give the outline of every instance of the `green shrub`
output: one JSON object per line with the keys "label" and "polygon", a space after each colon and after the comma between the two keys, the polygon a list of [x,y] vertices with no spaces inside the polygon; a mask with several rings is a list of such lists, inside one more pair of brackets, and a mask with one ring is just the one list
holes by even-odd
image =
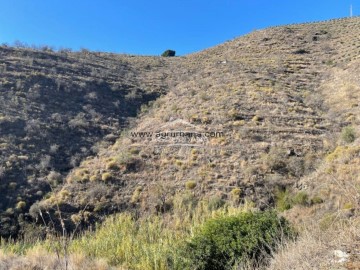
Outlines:
{"label": "green shrub", "polygon": [[336,214],[332,213],[326,213],[322,218],[319,223],[319,225],[320,229],[324,231],[328,229],[332,226],[334,226],[334,223],[336,220],[337,219]]}
{"label": "green shrub", "polygon": [[341,137],[343,141],[347,143],[351,143],[355,141],[356,137],[356,133],[353,127],[351,126],[347,126],[342,130]]}
{"label": "green shrub", "polygon": [[241,199],[242,191],[240,188],[236,188],[232,189],[230,193],[230,197],[233,203],[237,204],[240,203]]}
{"label": "green shrub", "polygon": [[174,57],[176,53],[174,50],[167,50],[163,52],[161,56],[164,57]]}
{"label": "green shrub", "polygon": [[106,164],[106,169],[111,170],[118,170],[119,168],[117,163],[115,162],[117,161],[111,161]]}
{"label": "green shrub", "polygon": [[285,189],[286,190],[282,190],[280,189],[275,192],[275,202],[277,210],[281,211],[282,212],[286,210],[288,210],[293,207],[293,202],[290,195],[289,191]]}
{"label": "green shrub", "polygon": [[310,202],[312,203],[310,204],[320,204],[324,202],[324,201],[321,197],[317,196],[316,196],[312,198]]}
{"label": "green shrub", "polygon": [[292,229],[284,218],[279,218],[275,212],[259,212],[255,213],[245,212],[237,215],[217,218],[209,220],[199,229],[188,243],[186,247],[186,253],[192,269],[203,270],[219,270],[234,269],[233,267],[245,261],[250,258],[259,263],[264,256],[269,255],[275,250],[281,239],[287,238],[293,235]]}
{"label": "green shrub", "polygon": [[99,179],[98,175],[93,175],[88,179],[92,182],[99,180]]}
{"label": "green shrub", "polygon": [[129,153],[132,155],[138,155],[140,153],[141,149],[137,147],[132,147],[129,149]]}
{"label": "green shrub", "polygon": [[239,197],[241,195],[242,191],[240,188],[234,188],[233,190],[232,188],[231,195],[234,197]]}
{"label": "green shrub", "polygon": [[185,185],[185,186],[187,190],[191,190],[195,188],[197,184],[195,181],[190,180],[186,182]]}
{"label": "green shrub", "polygon": [[112,179],[112,175],[110,173],[106,172],[104,173],[103,173],[101,177],[102,181],[106,182],[111,180]]}
{"label": "green shrub", "polygon": [[298,192],[296,195],[295,195],[293,199],[293,203],[298,205],[302,205],[304,206],[309,204],[309,197],[307,193],[303,191]]}
{"label": "green shrub", "polygon": [[311,205],[312,203],[307,193],[303,191],[301,191],[295,194],[296,193],[290,193],[289,190],[285,189],[278,189],[275,193],[275,202],[277,210],[283,212],[283,211],[291,209],[294,205],[300,205],[304,206]]}
{"label": "green shrub", "polygon": [[[191,270],[196,269],[196,264],[189,260],[187,249],[187,245],[192,237],[192,232],[197,228],[213,217],[230,217],[244,212],[241,208],[225,207],[221,207],[215,211],[208,210],[209,208],[206,200],[202,201],[197,201],[196,196],[189,191],[184,193],[178,193],[174,195],[173,211],[169,212],[165,215],[145,215],[138,217],[126,212],[113,216],[107,217],[106,220],[93,231],[88,231],[70,243],[69,251],[73,254],[83,254],[90,257],[104,259],[115,268],[120,269],[145,270]],[[106,211],[108,205],[104,204],[101,208]]]}

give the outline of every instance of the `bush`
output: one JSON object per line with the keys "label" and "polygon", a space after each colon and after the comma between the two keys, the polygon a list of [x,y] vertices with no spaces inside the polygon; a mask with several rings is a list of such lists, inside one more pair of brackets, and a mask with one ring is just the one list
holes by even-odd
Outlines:
{"label": "bush", "polygon": [[50,171],[50,172],[47,177],[48,182],[54,187],[58,186],[62,181],[62,175],[59,173],[54,171]]}
{"label": "bush", "polygon": [[119,169],[118,165],[115,161],[111,161],[106,164],[106,169],[111,170],[117,170]]}
{"label": "bush", "polygon": [[231,195],[235,197],[239,197],[241,195],[242,191],[240,188],[234,188],[233,190],[232,188]]}
{"label": "bush", "polygon": [[298,192],[295,196],[294,195],[293,202],[294,204],[299,205],[305,206],[310,204],[309,199],[309,197],[307,193],[303,191]]}
{"label": "bush", "polygon": [[287,161],[286,166],[287,169],[289,174],[295,177],[300,177],[304,175],[305,170],[305,166],[303,158],[295,157],[289,157]]}
{"label": "bush", "polygon": [[185,184],[185,186],[187,190],[191,190],[195,188],[197,184],[196,183],[195,181],[189,180],[191,181],[187,181]]}
{"label": "bush", "polygon": [[26,206],[26,202],[22,201],[19,201],[16,206],[16,209],[24,209]]}
{"label": "bush", "polygon": [[103,173],[101,177],[102,181],[106,182],[111,180],[112,179],[112,175],[110,173],[106,172],[107,173]]}
{"label": "bush", "polygon": [[279,218],[275,212],[260,212],[254,213],[249,212],[239,214],[235,216],[222,217],[209,220],[199,229],[188,243],[186,249],[186,253],[192,268],[190,269],[205,270],[220,270],[233,269],[238,264],[246,262],[247,259],[253,259],[255,263],[260,263],[264,256],[269,255],[274,251],[283,237],[288,238],[293,235],[293,233],[287,221],[283,218]]}
{"label": "bush", "polygon": [[292,197],[290,193],[287,189],[277,189],[275,193],[275,201],[276,209],[281,212],[288,210],[292,208],[294,203]]}
{"label": "bush", "polygon": [[310,52],[304,49],[299,49],[295,51],[294,54],[306,54],[310,53]]}
{"label": "bush", "polygon": [[216,210],[222,207],[226,204],[226,201],[221,198],[220,196],[216,195],[211,197],[210,196],[208,203],[208,209],[211,211]]}
{"label": "bush", "polygon": [[167,50],[163,52],[161,56],[164,57],[174,57],[176,53],[174,50]]}
{"label": "bush", "polygon": [[310,204],[320,204],[324,202],[324,201],[321,197],[317,196],[316,196],[312,198],[310,202],[312,203]]}
{"label": "bush", "polygon": [[341,137],[343,141],[347,143],[351,143],[355,141],[356,137],[356,133],[353,127],[352,126],[349,126],[345,127],[342,131]]}
{"label": "bush", "polygon": [[268,154],[262,157],[265,165],[270,171],[277,172],[281,174],[287,174],[288,172],[287,164],[288,158],[286,153],[284,149],[276,148],[271,148]]}

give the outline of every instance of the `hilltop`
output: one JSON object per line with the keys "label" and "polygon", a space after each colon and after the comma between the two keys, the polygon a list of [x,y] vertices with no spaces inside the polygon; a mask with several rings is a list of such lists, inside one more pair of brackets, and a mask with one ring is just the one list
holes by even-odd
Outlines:
{"label": "hilltop", "polygon": [[[290,25],[259,30],[198,53],[173,58],[133,56],[91,52],[54,52],[5,47],[0,48],[1,87],[0,98],[0,161],[1,193],[0,216],[1,220],[0,233],[3,237],[42,233],[32,224],[43,225],[39,213],[49,212],[44,221],[55,220],[58,206],[69,229],[86,228],[114,213],[128,211],[141,215],[170,213],[176,204],[175,197],[180,196],[194,202],[205,200],[215,208],[227,204],[234,206],[249,204],[260,210],[277,208],[295,223],[311,219],[320,221],[340,209],[344,209],[344,219],[356,216],[358,207],[357,193],[351,191],[351,186],[357,186],[358,155],[360,151],[356,134],[359,130],[359,80],[357,74],[360,66],[359,17],[314,23]],[[168,132],[213,133],[220,136],[192,138],[155,136]],[[339,185],[349,192],[338,191]],[[343,183],[333,183],[334,177]]]}

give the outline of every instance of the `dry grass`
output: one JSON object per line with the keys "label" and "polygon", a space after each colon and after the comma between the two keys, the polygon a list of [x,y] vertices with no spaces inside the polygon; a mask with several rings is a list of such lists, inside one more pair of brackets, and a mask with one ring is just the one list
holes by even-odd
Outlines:
{"label": "dry grass", "polygon": [[99,259],[94,259],[86,256],[80,253],[70,255],[67,266],[62,258],[59,259],[56,255],[47,251],[43,248],[38,246],[29,250],[25,256],[17,255],[13,254],[3,253],[0,249],[0,269],[3,270],[51,270],[66,270],[64,269],[73,270],[107,270],[111,269],[107,263],[103,260]]}
{"label": "dry grass", "polygon": [[[69,242],[69,247],[70,254],[68,259],[55,248],[57,244],[55,238],[44,242],[40,241],[32,245],[23,245],[19,242],[4,244],[0,250],[0,270],[21,269],[57,269],[61,270],[110,269],[108,265],[122,269],[155,270],[183,270],[186,265],[184,258],[183,249],[186,240],[192,236],[193,231],[210,218],[235,215],[253,209],[249,204],[239,208],[225,206],[221,208],[215,206],[206,201],[197,202],[191,193],[186,194],[177,194],[174,198],[175,207],[172,213],[161,215],[151,215],[147,217],[135,218],[133,214],[125,213],[107,218],[105,222],[94,231],[85,232],[82,236]],[[68,262],[68,268],[66,268],[66,262]]]}
{"label": "dry grass", "polygon": [[[303,270],[314,269],[359,269],[360,261],[359,255],[360,237],[360,217],[359,212],[360,190],[360,180],[358,176],[360,168],[360,159],[359,155],[360,151],[359,145],[355,142],[349,145],[336,147],[324,160],[322,164],[315,173],[302,180],[303,188],[312,196],[316,196],[322,200],[321,203],[307,207],[297,207],[286,212],[285,215],[302,228],[300,235],[296,242],[286,243],[273,259],[269,270],[286,269]],[[348,254],[349,258],[343,263],[339,262],[340,258],[335,256],[334,251],[339,250]]]}
{"label": "dry grass", "polygon": [[[295,270],[308,270],[331,269],[342,269],[345,264],[338,263],[339,258],[334,255],[334,250],[341,250],[345,252],[349,251],[357,243],[359,243],[360,227],[360,220],[359,218],[346,222],[336,222],[324,231],[318,224],[307,225],[301,233],[296,242],[285,243],[281,250],[274,257],[268,270],[286,270],[290,269]],[[349,265],[350,261],[346,264]]]}

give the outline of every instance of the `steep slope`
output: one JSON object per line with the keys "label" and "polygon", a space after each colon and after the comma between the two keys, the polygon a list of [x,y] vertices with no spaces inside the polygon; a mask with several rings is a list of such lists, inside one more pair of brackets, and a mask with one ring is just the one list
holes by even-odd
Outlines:
{"label": "steep slope", "polygon": [[[40,207],[54,210],[58,204],[64,213],[70,227],[80,221],[84,224],[101,218],[110,213],[131,209],[146,211],[165,212],[171,210],[173,194],[189,190],[196,198],[208,198],[213,204],[252,202],[262,209],[275,205],[278,195],[285,192],[287,187],[300,185],[299,180],[314,171],[326,152],[336,143],[333,138],[350,120],[342,121],[332,116],[332,109],[327,96],[322,89],[329,75],[335,69],[342,69],[347,63],[357,59],[359,50],[358,39],[359,17],[318,23],[283,26],[258,31],[196,54],[187,56],[178,63],[178,73],[170,79],[177,81],[169,89],[166,95],[156,100],[138,119],[131,130],[122,134],[114,145],[100,151],[97,157],[85,161],[68,175],[64,187],[46,200],[40,203]],[[196,132],[196,137],[190,138],[164,132]],[[86,209],[86,217],[80,211]],[[207,137],[210,131],[214,137]]]}
{"label": "steep slope", "polygon": [[165,77],[172,75],[173,60],[154,57],[137,57],[88,52],[84,51],[80,53],[41,51],[24,48],[0,47],[0,181],[0,235],[5,237],[16,235],[19,229],[19,223],[29,219],[26,214],[33,203],[41,199],[53,188],[62,184],[63,177],[86,157],[94,155],[103,147],[112,144],[121,132],[137,114],[141,106],[165,93],[168,87]]}
{"label": "steep slope", "polygon": [[[331,69],[319,91],[325,99],[326,104],[329,108],[329,117],[335,122],[344,127],[339,137],[334,140],[334,145],[315,172],[301,179],[298,185],[298,194],[302,194],[303,200],[302,205],[298,205],[285,212],[286,217],[302,228],[303,232],[297,241],[288,245],[273,258],[271,269],[302,269],[306,268],[319,269],[359,269],[360,264],[359,249],[360,244],[359,233],[359,209],[360,195],[359,191],[360,155],[359,139],[360,129],[359,113],[360,89],[359,71],[360,65],[359,58],[348,63],[344,63]],[[311,203],[310,198],[318,203]]]}
{"label": "steep slope", "polygon": [[[0,68],[1,72],[0,113],[0,235],[7,237],[25,233],[32,234],[27,225],[35,220],[41,225],[40,213],[50,213],[43,216],[46,222],[57,219],[56,211],[59,207],[69,228],[88,226],[110,214],[128,209],[139,213],[172,211],[174,193],[186,196],[191,193],[191,200],[206,199],[215,207],[226,202],[232,204],[252,203],[261,209],[272,207],[278,203],[290,187],[297,191],[315,181],[314,171],[326,154],[334,150],[338,134],[342,128],[351,124],[356,127],[358,122],[357,68],[360,49],[358,41],[359,17],[308,24],[291,25],[260,30],[201,52],[183,57],[170,58],[129,56],[83,51],[78,53],[42,51],[20,48],[0,47]],[[319,195],[316,184],[309,193],[309,201],[315,202]]]}

